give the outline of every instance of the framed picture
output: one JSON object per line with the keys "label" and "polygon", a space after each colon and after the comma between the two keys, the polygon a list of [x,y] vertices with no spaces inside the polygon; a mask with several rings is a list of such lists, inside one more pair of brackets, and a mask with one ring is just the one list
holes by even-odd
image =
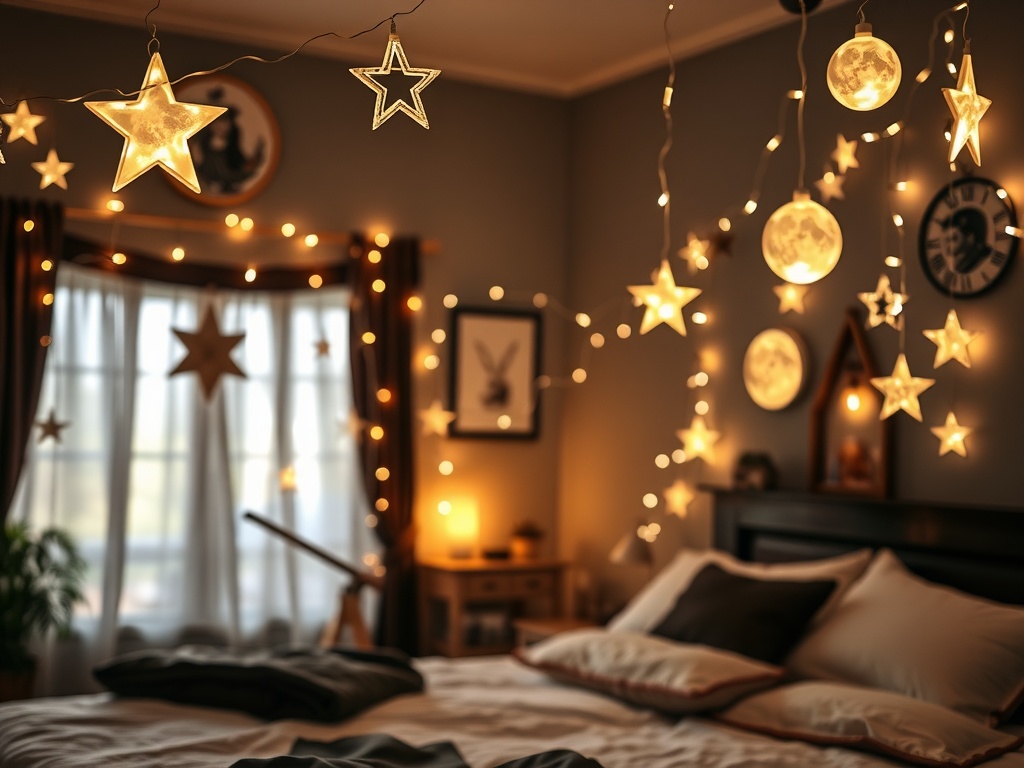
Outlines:
{"label": "framed picture", "polygon": [[452,312],[451,339],[453,354],[451,373],[451,401],[455,416],[448,433],[454,437],[532,438],[537,437],[539,420],[539,394],[536,383],[540,362],[541,315],[530,311],[456,308]]}
{"label": "framed picture", "polygon": [[172,179],[174,189],[198,203],[215,206],[234,206],[252,199],[262,191],[275,173],[280,156],[280,135],[277,121],[266,101],[252,86],[232,76],[218,73],[187,79],[174,88],[177,101],[228,107],[227,111],[190,139],[188,143],[201,190],[199,195]]}

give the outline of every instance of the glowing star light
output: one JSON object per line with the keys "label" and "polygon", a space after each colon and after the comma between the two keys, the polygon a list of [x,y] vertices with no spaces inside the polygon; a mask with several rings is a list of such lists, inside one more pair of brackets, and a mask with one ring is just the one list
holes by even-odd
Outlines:
{"label": "glowing star light", "polygon": [[714,445],[719,440],[720,432],[708,430],[702,415],[694,415],[690,428],[676,431],[678,438],[683,442],[685,455],[687,460],[701,458],[710,463],[714,461]]}
{"label": "glowing star light", "polygon": [[423,435],[430,435],[434,434],[442,436],[447,436],[450,423],[455,420],[456,414],[452,411],[444,410],[440,401],[435,399],[428,409],[420,411],[420,416],[423,423]]}
{"label": "glowing star light", "polygon": [[663,491],[663,496],[666,504],[666,508],[668,512],[681,518],[686,516],[688,506],[696,496],[691,491],[688,485],[680,479],[676,479],[673,484]]}
{"label": "glowing star light", "polygon": [[[401,111],[425,128],[430,128],[421,97],[422,91],[440,74],[440,70],[423,68],[411,68],[401,43],[397,34],[390,34],[381,67],[351,68],[350,72],[377,94],[372,128],[375,130],[397,112]],[[389,76],[394,83],[392,70],[397,62],[401,75],[412,80],[405,80],[406,84],[412,83],[408,90],[412,105],[402,98],[395,99],[388,107],[388,86],[383,83]]]}
{"label": "glowing star light", "polygon": [[901,353],[898,357],[892,373],[889,377],[876,377],[871,379],[871,383],[885,395],[879,419],[884,420],[899,410],[903,410],[918,421],[922,421],[918,396],[935,383],[933,379],[917,378],[911,376],[905,355]]}
{"label": "glowing star light", "polygon": [[822,197],[823,202],[827,203],[834,198],[837,199],[846,199],[842,189],[842,185],[845,180],[845,176],[836,174],[828,170],[823,176],[823,178],[814,182]]}
{"label": "glowing star light", "polygon": [[123,136],[125,141],[112,190],[117,191],[154,167],[159,166],[174,178],[196,193],[201,191],[188,147],[187,140],[227,111],[226,107],[176,102],[160,53],[153,53],[139,95],[135,101],[88,101],[84,105]]}
{"label": "glowing star light", "polygon": [[172,327],[173,332],[188,349],[186,357],[170,372],[169,376],[191,371],[198,375],[205,399],[209,400],[214,392],[222,376],[228,374],[243,377],[247,376],[230,357],[230,351],[244,339],[245,334],[221,335],[212,306],[208,306],[199,329],[194,332],[187,332]]}
{"label": "glowing star light", "polygon": [[803,314],[805,309],[804,304],[804,299],[808,290],[808,286],[788,284],[776,286],[772,289],[779,298],[779,313],[784,314],[789,311],[792,311],[799,314]]}
{"label": "glowing star light", "polygon": [[644,334],[661,323],[666,323],[684,337],[687,334],[682,315],[682,308],[701,294],[701,289],[677,286],[667,260],[663,260],[653,284],[644,286],[626,286],[630,293],[647,307],[641,325],[640,334]]}
{"label": "glowing star light", "polygon": [[951,359],[955,359],[967,368],[971,368],[968,346],[979,334],[979,332],[970,332],[962,328],[955,310],[949,310],[943,329],[924,330],[923,334],[937,346],[933,367],[937,369]]}
{"label": "glowing star light", "polygon": [[908,297],[901,293],[892,291],[889,277],[883,274],[879,278],[876,288],[874,292],[861,292],[856,295],[865,304],[869,311],[867,322],[868,328],[874,328],[886,324],[898,330],[902,327],[903,318],[902,311]]}
{"label": "glowing star light", "polygon": [[22,138],[34,145],[38,145],[35,128],[47,118],[31,114],[26,102],[20,101],[15,112],[1,115],[0,117],[10,128],[7,140],[10,143]]}
{"label": "glowing star light", "polygon": [[855,156],[858,141],[847,141],[840,133],[837,137],[837,144],[836,149],[832,152],[831,157],[836,162],[839,174],[845,174],[849,168],[855,168],[859,167],[859,163]]}
{"label": "glowing star light", "polygon": [[32,167],[41,174],[40,189],[44,189],[49,185],[54,184],[63,189],[68,190],[67,182],[64,176],[74,167],[74,163],[61,162],[55,150],[50,148],[45,162],[32,162]]}
{"label": "glowing star light", "polygon": [[688,242],[686,246],[679,251],[679,256],[687,262],[690,273],[692,274],[707,268],[709,264],[708,254],[710,249],[710,240],[701,240],[695,233],[691,232],[688,235]]}
{"label": "glowing star light", "polygon": [[966,446],[964,440],[970,435],[973,430],[958,424],[954,414],[951,410],[947,415],[944,426],[931,428],[932,433],[940,439],[939,457],[952,451],[963,457],[967,456]]}
{"label": "glowing star light", "polygon": [[971,53],[966,45],[958,78],[957,88],[941,88],[954,120],[954,127],[950,140],[949,163],[953,161],[966,143],[975,165],[981,166],[979,122],[991,104],[991,100],[978,94],[976,88]]}
{"label": "glowing star light", "polygon": [[36,422],[36,424],[41,430],[38,440],[40,444],[49,437],[53,438],[55,442],[61,443],[61,431],[69,425],[69,422],[57,422],[55,415],[55,411],[51,408],[48,416],[45,421]]}

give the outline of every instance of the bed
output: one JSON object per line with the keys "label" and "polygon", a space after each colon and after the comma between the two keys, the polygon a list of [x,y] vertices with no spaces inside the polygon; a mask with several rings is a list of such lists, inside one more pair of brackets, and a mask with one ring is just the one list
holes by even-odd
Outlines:
{"label": "bed", "polygon": [[[386,734],[417,751],[434,744],[450,744],[461,762],[445,762],[427,749],[412,765],[490,768],[541,755],[525,765],[730,768],[753,766],[868,768],[914,764],[1024,768],[1023,727],[1008,721],[1021,701],[1024,667],[1024,611],[1009,606],[1024,604],[1024,511],[789,493],[715,490],[715,552],[682,552],[607,628],[560,635],[509,656],[457,659],[430,657],[412,661],[425,683],[423,691],[393,696],[337,722],[262,718],[226,709],[103,694],[0,704],[0,767],[15,768],[79,766],[224,768],[246,758],[246,766],[276,765],[301,745],[351,745],[354,740]],[[795,582],[804,601],[821,574],[855,562],[862,571],[821,599],[781,664],[713,656],[711,667],[687,657],[691,688],[684,690],[665,676],[665,654],[694,647],[651,632],[651,620],[663,627],[673,615],[720,609],[714,600],[693,606],[699,580],[711,575],[741,589],[790,589]],[[873,644],[886,647],[895,660],[886,670],[856,666]],[[673,571],[689,571],[689,585],[666,596],[663,587]],[[723,664],[746,664],[727,684],[709,683]],[[341,752],[321,765],[400,765],[389,761],[346,762]],[[887,636],[888,626],[908,621],[917,631]],[[908,682],[905,672],[920,661],[927,675]],[[640,680],[615,677],[639,660]],[[764,633],[741,628],[741,643]],[[588,763],[563,762],[567,749]],[[890,600],[906,600],[894,619]],[[781,604],[790,599],[775,591],[769,601]],[[953,621],[945,641],[914,645],[940,637]],[[654,643],[656,657],[642,657]]]}

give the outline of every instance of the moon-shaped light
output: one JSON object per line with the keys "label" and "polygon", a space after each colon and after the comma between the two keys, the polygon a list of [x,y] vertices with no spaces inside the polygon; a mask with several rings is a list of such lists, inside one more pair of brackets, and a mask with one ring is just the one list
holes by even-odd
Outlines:
{"label": "moon-shaped light", "polygon": [[836,219],[826,208],[812,200],[807,192],[798,190],[794,194],[793,201],[778,208],[767,221],[762,234],[762,248],[765,261],[774,273],[786,281],[797,284],[809,284],[821,279],[830,273],[840,258],[842,247],[842,233]]}
{"label": "moon-shaped light", "polygon": [[832,95],[844,106],[857,111],[867,111],[875,109],[887,103],[896,92],[901,81],[901,64],[896,52],[888,43],[872,35],[870,24],[863,23],[856,26],[855,37],[840,45],[832,55],[827,68],[827,82]]}

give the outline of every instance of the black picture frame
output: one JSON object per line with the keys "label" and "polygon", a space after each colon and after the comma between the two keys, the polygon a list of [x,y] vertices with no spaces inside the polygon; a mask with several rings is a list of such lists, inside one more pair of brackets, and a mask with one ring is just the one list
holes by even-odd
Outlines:
{"label": "black picture frame", "polygon": [[452,310],[450,333],[452,360],[450,372],[450,403],[456,417],[449,427],[449,437],[534,439],[539,433],[540,399],[537,383],[541,358],[541,315],[529,310],[457,307]]}

